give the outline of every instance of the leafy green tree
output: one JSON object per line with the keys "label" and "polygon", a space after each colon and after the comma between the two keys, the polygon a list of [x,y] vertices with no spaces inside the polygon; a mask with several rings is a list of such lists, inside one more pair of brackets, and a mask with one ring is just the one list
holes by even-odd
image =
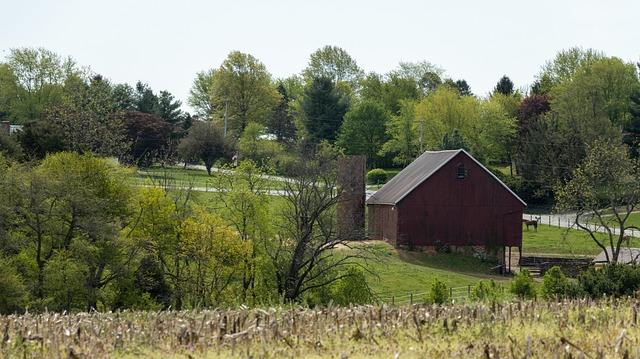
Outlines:
{"label": "leafy green tree", "polygon": [[469,145],[460,134],[456,129],[452,134],[446,133],[445,134],[440,145],[437,149],[440,150],[451,150],[464,149],[469,151]]}
{"label": "leafy green tree", "polygon": [[623,62],[616,58],[601,57],[578,63],[572,70],[571,77],[558,82],[550,91],[551,101],[551,109],[537,125],[538,130],[543,132],[542,141],[537,141],[534,153],[545,154],[539,163],[528,161],[541,169],[533,172],[540,176],[536,181],[554,186],[560,186],[570,178],[572,169],[585,157],[587,146],[600,139],[618,143],[623,139],[619,129],[628,121],[631,107],[631,96],[639,84],[634,65]]}
{"label": "leafy green tree", "polygon": [[326,78],[335,84],[339,82],[347,82],[352,89],[357,89],[360,80],[364,74],[363,70],[359,67],[354,59],[342,48],[335,46],[327,45],[311,54],[308,66],[302,71],[302,75],[306,82],[308,83],[318,78]]}
{"label": "leafy green tree", "polygon": [[343,277],[340,281],[336,282],[332,289],[332,297],[337,305],[347,306],[351,304],[358,304],[363,305],[371,303],[372,296],[371,291],[365,279],[364,272],[361,268],[352,266],[347,269],[348,276]]}
{"label": "leafy green tree", "polygon": [[65,138],[65,134],[62,127],[58,126],[54,123],[46,121],[32,121],[23,125],[23,129],[15,135],[16,139],[19,143],[28,158],[42,159],[48,154],[69,150],[69,146]]}
{"label": "leafy green tree", "polygon": [[71,58],[63,59],[52,51],[42,48],[13,48],[8,55],[6,63],[0,67],[0,94],[4,94],[7,102],[3,104],[10,120],[17,123],[23,123],[40,119],[43,112],[48,106],[58,103],[62,100],[62,91],[65,79],[69,76],[79,73],[74,62]]}
{"label": "leafy green tree", "polygon": [[261,268],[265,265],[264,243],[274,235],[273,214],[271,210],[271,197],[267,193],[269,186],[269,180],[267,176],[273,172],[269,167],[259,166],[253,160],[244,160],[233,170],[217,172],[214,178],[214,186],[217,190],[218,198],[216,210],[238,233],[243,241],[250,245],[251,256],[244,259],[242,282],[242,300],[256,299],[260,288],[256,288],[256,284],[264,283],[267,279]]}
{"label": "leafy green tree", "polygon": [[419,125],[415,119],[415,103],[410,101],[402,101],[400,115],[396,116],[392,116],[391,120],[387,124],[387,132],[391,138],[383,146],[380,153],[382,155],[394,155],[393,162],[400,165],[408,165],[415,157],[418,153],[419,147],[418,143]]}
{"label": "leafy green tree", "polygon": [[308,134],[310,143],[316,144],[323,140],[334,142],[337,136],[349,106],[348,99],[341,95],[329,78],[316,78],[306,87],[301,107],[304,118],[304,124]]}
{"label": "leafy green tree", "polygon": [[398,67],[399,68],[391,72],[391,75],[395,75],[401,78],[412,78],[421,91],[423,96],[427,96],[431,92],[435,90],[442,82],[442,78],[444,74],[444,70],[435,65],[425,60],[417,62],[400,62]]}
{"label": "leafy green tree", "polygon": [[188,104],[195,109],[196,114],[200,119],[207,120],[212,119],[215,112],[214,105],[212,101],[212,97],[214,86],[214,77],[215,69],[210,69],[205,71],[201,71],[197,73],[195,78],[189,91]]}
{"label": "leafy green tree", "polygon": [[353,106],[346,114],[335,145],[345,150],[345,154],[352,155],[366,155],[369,168],[381,165],[379,153],[382,147],[389,137],[385,130],[387,122],[389,121],[391,116],[380,103],[369,100],[364,100]]}
{"label": "leafy green tree", "polygon": [[51,127],[56,127],[59,129],[65,148],[78,153],[91,153],[101,156],[121,156],[126,150],[128,143],[126,139],[126,130],[122,116],[118,113],[112,113],[105,116],[87,109],[74,107],[69,105],[54,105],[46,109],[44,116],[43,121],[48,122]]}
{"label": "leafy green tree", "polygon": [[483,301],[494,301],[501,300],[504,296],[504,288],[500,286],[497,282],[492,279],[491,278],[488,282],[483,280],[478,281],[471,289],[470,297],[472,300]]}
{"label": "leafy green tree", "polygon": [[514,93],[514,85],[510,78],[508,76],[504,75],[498,82],[494,88],[493,93],[496,94],[498,93],[506,96],[510,95]]}
{"label": "leafy green tree", "polygon": [[13,260],[2,255],[0,255],[0,299],[0,314],[7,315],[22,311],[27,297],[27,291],[21,275],[18,272]]}
{"label": "leafy green tree", "polygon": [[447,303],[451,298],[449,289],[447,285],[443,282],[436,278],[427,296],[427,301],[433,303],[441,305]]}
{"label": "leafy green tree", "polygon": [[114,103],[117,110],[132,110],[136,109],[137,98],[136,97],[136,93],[133,87],[128,84],[115,84],[113,88],[112,94]]}
{"label": "leafy green tree", "polygon": [[15,137],[0,131],[0,154],[6,158],[16,160],[22,160],[24,156],[24,152],[20,144]]}
{"label": "leafy green tree", "polygon": [[571,79],[579,67],[589,67],[591,63],[605,57],[604,53],[591,49],[584,50],[578,47],[574,47],[569,49],[558,52],[553,60],[546,62],[537,76],[537,84],[534,85],[533,94],[548,94],[554,86],[562,82]]}
{"label": "leafy green tree", "polygon": [[180,230],[180,241],[181,257],[184,262],[186,279],[186,294],[189,299],[190,307],[195,308],[210,307],[234,301],[239,291],[236,287],[239,282],[237,275],[243,272],[242,268],[247,259],[251,256],[249,244],[241,240],[236,232],[227,227],[217,215],[206,212],[200,209],[195,209],[194,214],[181,223]]}
{"label": "leafy green tree", "polygon": [[515,274],[515,278],[510,281],[510,285],[509,289],[511,293],[515,295],[520,299],[536,299],[536,290],[534,281],[532,276],[528,269],[523,268]]}
{"label": "leafy green tree", "polygon": [[216,161],[225,158],[230,160],[233,155],[234,144],[232,139],[228,137],[224,137],[224,130],[219,126],[212,123],[196,122],[191,127],[186,137],[178,144],[178,155],[186,163],[198,163],[203,162],[209,175],[211,175],[211,169]]}
{"label": "leafy green tree", "polygon": [[228,131],[236,137],[240,136],[249,122],[256,122],[266,125],[273,110],[279,102],[279,94],[274,85],[270,74],[263,63],[251,55],[235,51],[229,54],[227,58],[222,64],[212,75],[214,83],[212,97],[213,106],[217,109],[217,121],[223,121],[226,113]]}
{"label": "leafy green tree", "polygon": [[250,159],[261,166],[277,167],[278,161],[284,150],[281,143],[268,138],[264,126],[257,123],[249,123],[246,128],[242,136],[238,142],[238,152],[240,155],[240,160]]}
{"label": "leafy green tree", "polygon": [[[634,160],[628,158],[628,152],[624,145],[601,139],[596,141],[587,147],[587,154],[577,168],[573,170],[570,180],[564,185],[556,189],[557,210],[562,213],[567,212],[572,213],[573,222],[577,227],[586,231],[597,246],[605,251],[607,260],[615,264],[618,260],[624,237],[625,230],[640,229],[629,221],[629,216],[636,208],[640,202],[640,173]],[[584,221],[585,217],[595,221],[596,225],[590,225]],[[605,236],[598,231],[604,230]]]}
{"label": "leafy green tree", "polygon": [[564,274],[558,266],[552,266],[544,275],[543,281],[541,289],[541,293],[545,298],[550,299],[555,297],[559,298],[563,298],[565,296],[568,283],[568,280]]}
{"label": "leafy green tree", "polygon": [[[35,300],[34,306],[43,306],[52,301],[58,309],[73,306],[77,309],[80,302],[87,308],[96,308],[100,290],[117,276],[132,250],[121,237],[120,231],[130,214],[130,201],[132,190],[128,183],[131,173],[102,159],[74,153],[60,153],[46,157],[38,167],[30,168],[14,165],[5,178],[10,186],[3,189],[3,197],[8,200],[7,207],[13,209],[15,225],[9,229],[12,237],[21,244],[16,250],[19,254],[21,272]],[[65,283],[65,275],[73,276],[73,280],[82,282],[82,293],[69,293],[75,288],[71,282]],[[68,268],[70,272],[60,272],[60,268]],[[68,299],[72,294],[77,300]]]}

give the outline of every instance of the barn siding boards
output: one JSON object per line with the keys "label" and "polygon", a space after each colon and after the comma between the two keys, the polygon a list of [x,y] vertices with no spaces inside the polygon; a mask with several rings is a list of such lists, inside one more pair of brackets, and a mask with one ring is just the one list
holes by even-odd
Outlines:
{"label": "barn siding boards", "polygon": [[[406,244],[414,246],[436,246],[440,245],[461,246],[522,246],[522,212],[527,205],[502,182],[464,150],[426,152],[408,166],[378,191],[368,200],[370,235],[377,239],[385,239],[395,244]],[[384,221],[384,213],[390,213],[391,221]]]}

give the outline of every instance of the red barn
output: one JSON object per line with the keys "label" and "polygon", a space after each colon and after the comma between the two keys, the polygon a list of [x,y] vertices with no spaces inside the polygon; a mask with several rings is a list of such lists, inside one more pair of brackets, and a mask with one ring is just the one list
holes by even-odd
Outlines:
{"label": "red barn", "polygon": [[521,251],[522,241],[522,225],[523,211],[527,204],[521,199],[493,174],[464,150],[426,151],[367,200],[369,238],[386,240],[396,245],[402,245],[422,247],[447,247],[453,250],[471,250],[496,258],[504,258],[505,248],[518,247]]}

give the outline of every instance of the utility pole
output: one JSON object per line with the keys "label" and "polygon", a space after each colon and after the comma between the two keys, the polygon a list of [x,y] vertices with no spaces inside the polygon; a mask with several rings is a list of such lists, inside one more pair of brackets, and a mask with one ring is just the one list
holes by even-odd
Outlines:
{"label": "utility pole", "polygon": [[224,121],[224,128],[223,137],[225,137],[226,139],[227,131],[227,123],[228,105],[228,99],[227,97],[225,104]]}
{"label": "utility pole", "polygon": [[420,154],[424,153],[423,152],[423,122],[421,119],[420,124],[420,132],[419,136]]}

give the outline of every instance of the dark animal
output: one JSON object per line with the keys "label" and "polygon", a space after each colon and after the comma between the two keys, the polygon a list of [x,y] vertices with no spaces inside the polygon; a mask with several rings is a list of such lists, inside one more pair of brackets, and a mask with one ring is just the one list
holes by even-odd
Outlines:
{"label": "dark animal", "polygon": [[529,229],[529,227],[532,226],[534,227],[535,231],[537,231],[538,222],[537,218],[536,220],[531,220],[523,219],[523,222],[526,226],[528,231]]}
{"label": "dark animal", "polygon": [[630,236],[626,234],[624,235],[623,235],[621,244],[624,245],[626,243],[627,246],[629,246],[630,242]]}

